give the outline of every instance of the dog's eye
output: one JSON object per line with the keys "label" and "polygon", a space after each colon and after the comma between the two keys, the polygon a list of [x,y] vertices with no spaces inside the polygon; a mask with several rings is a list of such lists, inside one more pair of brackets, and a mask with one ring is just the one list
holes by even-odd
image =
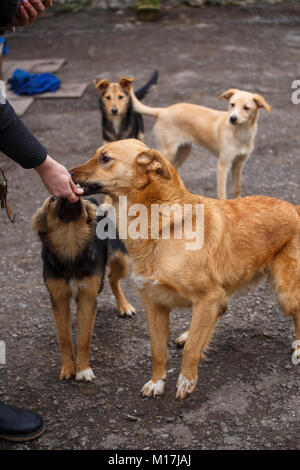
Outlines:
{"label": "dog's eye", "polygon": [[247,111],[251,110],[250,109],[248,106],[244,106],[244,110]]}
{"label": "dog's eye", "polygon": [[51,203],[55,202],[57,198],[53,196],[52,198],[51,196],[50,203]]}
{"label": "dog's eye", "polygon": [[106,155],[102,155],[100,158],[100,162],[105,164],[106,163],[110,162],[111,161],[111,157],[110,157]]}
{"label": "dog's eye", "polygon": [[232,109],[235,105],[235,103],[231,103],[231,104]]}
{"label": "dog's eye", "polygon": [[110,96],[106,96],[105,98],[106,100],[110,100],[112,98]]}
{"label": "dog's eye", "polygon": [[119,97],[118,97],[120,100],[124,98],[124,96],[123,95],[119,95]]}

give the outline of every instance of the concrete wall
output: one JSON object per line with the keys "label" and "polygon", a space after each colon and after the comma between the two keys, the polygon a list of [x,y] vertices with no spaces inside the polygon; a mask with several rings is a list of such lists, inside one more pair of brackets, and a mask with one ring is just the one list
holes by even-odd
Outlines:
{"label": "concrete wall", "polygon": [[55,0],[54,5],[57,10],[77,10],[93,8],[101,8],[105,9],[110,8],[123,8],[135,6],[137,0]]}
{"label": "concrete wall", "polygon": [[[61,10],[70,10],[77,11],[82,9],[99,8],[107,9],[108,8],[118,8],[135,7],[137,0],[55,0],[54,3],[56,9]],[[267,3],[271,4],[283,2],[287,0],[265,0],[261,1],[257,0],[162,0],[162,4],[166,3],[175,5],[184,4],[182,3],[189,4],[195,6],[199,6],[207,4],[220,4],[218,5],[227,4],[252,4]]]}

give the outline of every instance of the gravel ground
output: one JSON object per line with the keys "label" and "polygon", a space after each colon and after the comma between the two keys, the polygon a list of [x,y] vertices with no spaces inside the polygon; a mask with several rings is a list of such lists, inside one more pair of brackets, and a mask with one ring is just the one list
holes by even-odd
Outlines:
{"label": "gravel ground", "polygon": [[[43,285],[39,243],[31,228],[31,217],[47,195],[34,171],[26,171],[2,156],[11,188],[9,200],[11,206],[17,213],[17,222],[11,226],[3,212],[1,217],[0,260],[1,282],[0,337],[7,345],[7,365],[1,368],[0,399],[9,403],[30,408],[43,415],[47,423],[47,431],[38,441],[14,445],[0,440],[1,449],[299,449],[299,368],[291,363],[291,346],[294,336],[292,320],[280,314],[273,292],[263,283],[256,291],[232,301],[228,312],[220,322],[207,361],[200,364],[198,388],[190,398],[179,404],[175,399],[175,385],[180,366],[181,351],[176,349],[174,339],[189,325],[190,310],[176,310],[171,315],[170,353],[168,381],[165,395],[158,399],[141,399],[138,391],[151,375],[150,345],[143,308],[129,278],[123,283],[126,294],[138,312],[134,319],[118,318],[112,294],[107,284],[100,298],[91,351],[91,364],[97,377],[93,384],[59,381],[60,357],[48,295]],[[137,24],[130,12],[107,12],[49,15],[28,29],[9,38],[10,59],[68,57],[68,62],[58,75],[64,82],[89,81],[99,76],[117,79],[127,73],[135,75],[137,86],[143,84],[156,67],[160,73],[158,88],[145,101],[151,105],[168,105],[182,100],[225,109],[226,103],[217,101],[218,94],[231,86],[261,92],[273,108],[271,114],[261,112],[256,148],[245,169],[243,194],[266,194],[300,204],[299,108],[291,103],[292,81],[299,78],[300,40],[300,4],[287,4],[268,7],[239,7],[196,9],[182,8],[166,12],[161,22],[153,24]],[[24,118],[25,122],[48,147],[50,154],[69,168],[86,160],[101,143],[100,121],[96,92],[91,84],[80,100],[37,100]],[[216,195],[215,157],[198,146],[179,171],[189,190],[212,197]],[[146,118],[146,144],[154,145],[151,131],[153,120]]]}

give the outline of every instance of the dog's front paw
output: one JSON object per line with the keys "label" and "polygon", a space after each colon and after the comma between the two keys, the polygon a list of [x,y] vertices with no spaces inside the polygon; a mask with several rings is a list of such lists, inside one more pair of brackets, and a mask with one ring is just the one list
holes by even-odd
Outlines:
{"label": "dog's front paw", "polygon": [[79,381],[87,381],[85,382],[93,381],[95,378],[95,376],[91,368],[87,368],[89,369],[86,369],[76,373],[76,380]]}
{"label": "dog's front paw", "polygon": [[175,342],[177,347],[184,347],[184,346],[186,342],[188,337],[188,333],[190,332],[187,331],[183,333],[176,339],[176,341]]}
{"label": "dog's front paw", "polygon": [[135,315],[136,311],[134,307],[130,304],[128,303],[121,306],[119,306],[119,315],[122,317],[132,317]]}
{"label": "dog's front paw", "polygon": [[72,363],[70,363],[63,365],[62,366],[60,374],[60,380],[64,380],[64,379],[68,380],[73,376],[75,375],[75,364],[71,362]]}
{"label": "dog's front paw", "polygon": [[184,399],[186,396],[191,394],[195,390],[197,383],[197,375],[194,379],[190,380],[186,378],[183,374],[180,374],[177,381],[177,386],[176,399]]}
{"label": "dog's front paw", "polygon": [[148,397],[161,395],[164,393],[165,385],[165,378],[163,378],[154,383],[152,379],[146,383],[143,387],[141,391],[141,395],[144,397]]}

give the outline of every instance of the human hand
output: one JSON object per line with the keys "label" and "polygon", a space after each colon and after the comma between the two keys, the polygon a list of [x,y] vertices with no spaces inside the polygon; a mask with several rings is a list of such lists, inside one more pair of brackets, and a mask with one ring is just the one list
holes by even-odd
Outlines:
{"label": "human hand", "polygon": [[52,0],[45,0],[44,2],[41,0],[23,0],[20,6],[16,17],[14,22],[11,26],[25,26],[31,24],[48,8],[52,6]]}
{"label": "human hand", "polygon": [[71,176],[65,167],[54,160],[48,155],[46,159],[42,164],[35,168],[42,180],[46,188],[50,194],[56,197],[62,197],[68,199],[72,203],[78,202],[79,197],[84,193],[83,189],[75,185],[72,180]]}

